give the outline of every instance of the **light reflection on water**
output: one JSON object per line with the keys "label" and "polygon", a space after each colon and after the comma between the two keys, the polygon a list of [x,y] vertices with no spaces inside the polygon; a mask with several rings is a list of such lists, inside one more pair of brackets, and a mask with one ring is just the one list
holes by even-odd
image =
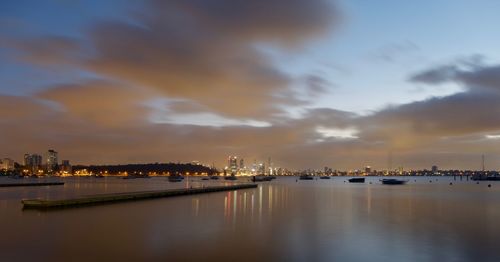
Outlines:
{"label": "light reflection on water", "polygon": [[[82,178],[67,178],[65,186],[31,188],[0,188],[0,253],[6,261],[33,260],[55,261],[124,260],[225,260],[348,261],[500,261],[499,239],[500,233],[500,209],[498,203],[500,199],[500,182],[488,188],[486,182],[456,181],[451,178],[412,178],[408,186],[381,186],[377,178],[369,178],[365,184],[348,184],[342,176],[328,180],[298,181],[294,178],[282,178],[262,184],[256,189],[252,189],[86,207],[48,212],[21,211],[20,199],[39,197],[56,198],[90,194],[205,186],[226,184],[222,181],[203,181],[194,177],[182,183],[170,183],[164,178],[125,180],[113,178],[98,179]],[[13,182],[2,177],[1,182]]]}

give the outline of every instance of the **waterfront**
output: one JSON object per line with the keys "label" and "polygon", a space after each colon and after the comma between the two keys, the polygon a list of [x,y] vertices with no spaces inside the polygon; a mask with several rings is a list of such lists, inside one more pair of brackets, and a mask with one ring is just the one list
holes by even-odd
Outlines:
{"label": "waterfront", "polygon": [[[158,260],[185,261],[201,260],[288,261],[498,261],[500,257],[498,246],[500,212],[497,201],[500,197],[500,185],[493,182],[454,181],[452,177],[412,177],[406,186],[383,186],[378,181],[379,177],[368,177],[366,184],[351,184],[343,182],[348,178],[338,177],[328,180],[298,181],[290,176],[259,184],[259,188],[218,193],[112,204],[43,212],[31,210],[22,211],[21,199],[39,197],[43,198],[70,197],[79,195],[215,185],[226,184],[222,181],[203,181],[199,178],[190,178],[181,183],[169,183],[166,178],[159,178],[126,180],[110,177],[106,178],[64,178],[65,186],[18,188],[0,188],[0,228],[2,235],[0,246],[3,261],[87,261],[91,260],[144,261]],[[1,182],[18,182],[3,177]]]}

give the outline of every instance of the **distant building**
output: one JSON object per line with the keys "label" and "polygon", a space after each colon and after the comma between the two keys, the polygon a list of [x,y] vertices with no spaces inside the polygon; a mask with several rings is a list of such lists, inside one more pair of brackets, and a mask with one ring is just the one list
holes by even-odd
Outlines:
{"label": "distant building", "polygon": [[244,160],[242,157],[239,162],[239,167],[242,171],[245,167],[244,164]]}
{"label": "distant building", "polygon": [[14,170],[15,166],[15,161],[9,158],[5,158],[0,160],[0,170],[6,170],[11,171],[9,170]]}
{"label": "distant building", "polygon": [[264,163],[260,163],[258,166],[258,169],[257,174],[260,175],[265,175],[265,170],[266,172],[265,165]]}
{"label": "distant building", "polygon": [[42,163],[42,156],[38,154],[25,154],[23,163],[25,168],[30,172],[33,173],[37,173],[40,169],[41,171]]}
{"label": "distant building", "polygon": [[70,164],[69,160],[62,160],[61,162],[60,171],[67,174],[71,174],[72,172],[72,166]]}
{"label": "distant building", "polygon": [[57,171],[58,163],[58,153],[54,150],[50,149],[49,151],[48,149],[47,159],[47,163],[46,161],[47,167],[47,172],[50,173],[55,173],[53,172]]}
{"label": "distant building", "polygon": [[433,165],[431,169],[432,173],[438,173],[438,166],[434,165]]}
{"label": "distant building", "polygon": [[367,175],[371,173],[371,166],[366,166],[365,168],[365,172]]}
{"label": "distant building", "polygon": [[228,168],[230,171],[231,175],[236,175],[238,171],[238,164],[237,157],[235,156],[229,156],[228,161]]}

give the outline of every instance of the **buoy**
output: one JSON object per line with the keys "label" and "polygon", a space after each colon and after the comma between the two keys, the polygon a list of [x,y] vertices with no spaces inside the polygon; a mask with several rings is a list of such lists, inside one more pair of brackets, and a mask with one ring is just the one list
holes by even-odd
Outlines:
{"label": "buoy", "polygon": [[488,184],[488,187],[491,187],[491,184]]}
{"label": "buoy", "polygon": [[452,185],[454,183],[450,182],[449,185]]}

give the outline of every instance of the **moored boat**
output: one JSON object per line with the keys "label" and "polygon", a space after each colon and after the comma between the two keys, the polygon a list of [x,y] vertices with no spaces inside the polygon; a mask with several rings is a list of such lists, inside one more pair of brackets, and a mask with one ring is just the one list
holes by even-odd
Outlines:
{"label": "moored boat", "polygon": [[273,177],[269,176],[265,176],[259,175],[261,176],[252,176],[252,181],[255,182],[259,182],[270,181],[274,179]]}
{"label": "moored boat", "polygon": [[303,175],[302,175],[298,178],[301,180],[313,180],[314,178],[314,177],[310,175],[305,174]]}
{"label": "moored boat", "polygon": [[392,179],[381,179],[382,184],[389,185],[400,185],[404,184],[408,182],[408,180],[395,179],[391,178]]}
{"label": "moored boat", "polygon": [[171,182],[182,182],[182,181],[184,178],[182,176],[178,175],[172,175],[168,177],[168,181]]}
{"label": "moored boat", "polygon": [[356,178],[352,178],[348,179],[348,182],[351,183],[363,183],[365,182],[365,178],[363,177],[354,177]]}

